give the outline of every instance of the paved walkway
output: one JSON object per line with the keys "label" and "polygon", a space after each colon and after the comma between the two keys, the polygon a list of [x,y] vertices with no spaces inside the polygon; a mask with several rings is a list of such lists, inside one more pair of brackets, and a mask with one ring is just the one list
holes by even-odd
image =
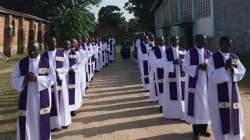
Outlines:
{"label": "paved walkway", "polygon": [[[161,114],[159,113],[157,104],[148,100],[148,93],[143,92],[140,82],[140,75],[137,66],[132,61],[126,62],[119,60],[95,75],[95,78],[91,85],[91,88],[87,91],[87,95],[84,100],[84,104],[77,113],[77,116],[73,118],[73,122],[68,129],[53,134],[52,139],[69,140],[136,140],[192,140],[192,126],[187,124],[182,121],[174,121],[163,119]],[[201,138],[201,140],[213,140],[213,138]],[[211,132],[210,127],[209,130]]]}

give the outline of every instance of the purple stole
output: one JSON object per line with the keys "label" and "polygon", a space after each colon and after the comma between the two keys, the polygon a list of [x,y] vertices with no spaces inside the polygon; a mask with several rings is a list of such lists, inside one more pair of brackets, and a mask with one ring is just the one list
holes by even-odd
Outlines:
{"label": "purple stole", "polygon": [[[106,51],[102,50],[102,56],[103,60],[102,58],[103,63],[105,63],[105,52]],[[100,42],[102,43],[102,47],[104,46],[104,42]],[[103,49],[104,48],[102,48],[102,49]]]}
{"label": "purple stole", "polygon": [[[91,64],[91,58],[89,58],[88,61],[89,62],[88,65],[88,71],[90,75],[91,73],[91,66],[90,68]],[[88,49],[88,53],[90,50],[90,44],[88,43],[86,43],[86,47],[85,45],[86,49]]]}
{"label": "purple stole", "polygon": [[[187,115],[194,117],[194,110],[195,106],[194,108],[195,100],[195,93],[196,85],[198,77],[198,72],[197,74],[194,78],[190,76],[189,75],[188,88],[188,108]],[[190,65],[196,65],[198,67],[200,63],[199,62],[199,55],[197,49],[194,47],[190,49]],[[204,61],[206,62],[209,58],[211,56],[211,52],[208,49],[204,48]]]}
{"label": "purple stole", "polygon": [[[75,72],[71,72],[73,71],[69,72],[68,84],[69,100],[69,105],[74,105],[75,103],[75,83],[76,85],[75,80]],[[71,48],[69,54],[68,58],[69,62],[69,66],[71,67],[76,64],[76,51],[72,49]]]}
{"label": "purple stole", "polygon": [[[149,76],[148,65],[148,61],[147,60],[143,60],[143,66],[144,76],[144,80],[145,84],[149,84]],[[139,43],[142,44],[140,45],[141,47],[142,54],[148,54],[147,49],[144,43],[144,42]]]}
{"label": "purple stole", "polygon": [[[225,83],[217,84],[218,100],[220,117],[222,129],[222,133],[225,135],[230,133],[230,126],[231,122],[230,118],[230,106],[232,110],[233,127],[234,131],[234,135],[239,135],[240,133],[239,114],[239,100],[237,88],[237,84],[236,82],[232,82],[232,104],[230,104],[229,93],[228,88],[228,84],[227,82],[223,82]],[[213,55],[213,57],[215,68],[216,69],[217,69],[225,67],[225,65],[223,57],[220,52],[218,52]],[[233,60],[233,65],[236,69],[237,67],[238,58],[235,54],[231,53],[230,52],[230,56]]]}
{"label": "purple stole", "polygon": [[[61,81],[57,75],[57,87],[52,86],[52,102],[50,115],[53,116],[57,116],[59,115],[57,111],[56,98],[56,94],[54,92],[53,88],[57,88],[58,93],[57,97],[58,95],[58,100],[60,105],[60,99],[62,91],[62,79]],[[62,51],[58,50],[56,50],[56,67],[55,69],[61,68],[63,67],[64,53]],[[42,56],[48,59],[49,61],[49,57],[47,52],[45,52]],[[59,106],[58,107],[59,109]]]}
{"label": "purple stole", "polygon": [[[49,93],[48,89],[44,89],[46,90],[40,91],[40,119],[40,136],[36,136],[41,138],[39,139],[41,140],[49,140],[50,138],[50,102]],[[24,88],[19,97],[18,112],[19,126],[20,134],[20,138],[21,140],[25,140],[26,134],[26,119],[27,99],[27,95],[29,83],[27,80],[27,82],[24,87]],[[40,59],[39,63],[38,76],[48,76],[49,62],[49,60],[41,56]],[[29,57],[25,57],[24,59],[20,60],[19,67],[21,75],[22,76],[24,76],[29,73]]]}
{"label": "purple stole", "polygon": [[113,45],[112,44],[113,40],[110,40],[110,55],[112,55],[113,48],[112,47]]}
{"label": "purple stole", "polygon": [[[169,72],[169,83],[170,99],[173,100],[178,100],[177,91],[176,75],[176,71],[175,68],[173,73]],[[184,100],[184,96],[185,84],[185,74],[182,69],[182,66],[180,66],[181,76],[181,88],[182,96],[182,100]],[[168,47],[170,48],[166,49],[166,53],[168,61],[174,61],[174,56],[173,52],[172,47]],[[179,59],[184,59],[184,55],[185,49],[180,47],[179,48]]]}
{"label": "purple stole", "polygon": [[[162,68],[157,68],[157,74],[158,80],[159,92],[160,94],[163,93],[163,83],[164,73],[164,69]],[[157,58],[157,59],[161,59],[162,58],[162,54],[160,49],[159,46],[155,46],[154,49],[154,53]]]}

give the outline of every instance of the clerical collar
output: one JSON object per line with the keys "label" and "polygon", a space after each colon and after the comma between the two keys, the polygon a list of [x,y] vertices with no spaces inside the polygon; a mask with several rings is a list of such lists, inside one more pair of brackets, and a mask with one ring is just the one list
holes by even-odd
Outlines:
{"label": "clerical collar", "polygon": [[29,56],[29,60],[34,62],[35,61],[39,59],[40,59],[40,54],[37,54],[39,55],[35,58],[30,58]]}
{"label": "clerical collar", "polygon": [[178,44],[176,47],[173,47],[171,44],[171,48],[174,49],[178,49],[179,48]]}
{"label": "clerical collar", "polygon": [[48,52],[54,52],[58,49],[56,49],[52,51],[48,50]]}
{"label": "clerical collar", "polygon": [[163,46],[158,46],[160,47],[164,47],[166,45],[161,45]]}
{"label": "clerical collar", "polygon": [[201,48],[198,48],[195,44],[195,48],[198,50],[203,50],[204,48],[205,47]]}
{"label": "clerical collar", "polygon": [[224,56],[229,56],[229,53],[224,53],[220,50],[218,51]]}

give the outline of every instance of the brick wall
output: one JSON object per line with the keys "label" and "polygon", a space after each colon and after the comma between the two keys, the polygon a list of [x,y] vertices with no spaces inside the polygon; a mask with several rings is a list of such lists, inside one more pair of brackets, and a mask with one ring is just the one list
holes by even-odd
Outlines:
{"label": "brick wall", "polygon": [[[44,39],[41,39],[42,38],[44,38],[44,33],[46,29],[47,24],[41,22],[28,19],[24,19],[24,18],[0,13],[0,52],[4,53],[5,55],[9,57],[18,53],[23,53],[28,44],[28,43],[30,39],[30,30],[35,29],[35,34],[34,39],[37,40],[40,38],[40,42],[42,46],[44,43]],[[10,32],[13,28],[13,34],[11,38],[10,36]]]}

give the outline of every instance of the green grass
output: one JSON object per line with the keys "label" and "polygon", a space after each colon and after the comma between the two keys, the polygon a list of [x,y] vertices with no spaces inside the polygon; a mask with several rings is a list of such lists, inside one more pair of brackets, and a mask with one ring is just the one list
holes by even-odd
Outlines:
{"label": "green grass", "polygon": [[8,69],[14,66],[17,61],[23,58],[28,54],[26,53],[22,54],[18,54],[15,56],[8,59],[10,60],[6,60],[0,59],[0,65],[1,63],[0,67],[0,70]]}
{"label": "green grass", "polygon": [[4,140],[15,139],[16,121],[17,112],[18,98],[19,95],[18,92],[13,89],[12,88],[10,78],[10,73],[0,74],[0,79],[2,79],[0,82],[0,124],[0,140]]}

